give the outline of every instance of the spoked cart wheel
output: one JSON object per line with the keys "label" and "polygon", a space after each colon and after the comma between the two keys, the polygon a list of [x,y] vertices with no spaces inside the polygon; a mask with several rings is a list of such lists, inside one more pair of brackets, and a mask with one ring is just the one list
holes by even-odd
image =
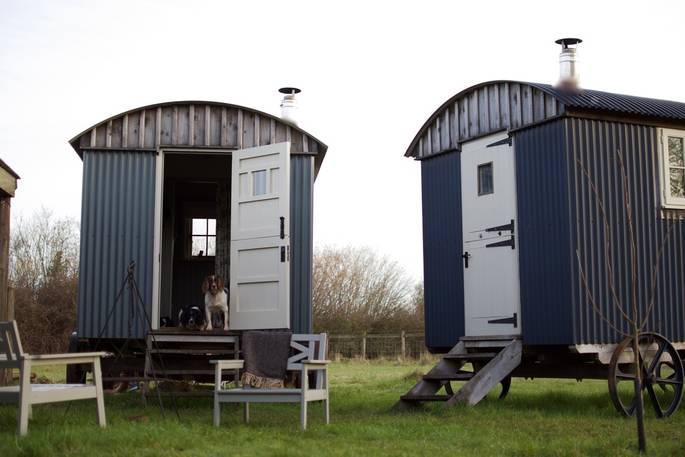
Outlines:
{"label": "spoked cart wheel", "polygon": [[[639,353],[639,368],[641,373],[643,394],[646,404],[651,403],[657,418],[669,417],[677,410],[682,399],[684,375],[682,362],[678,353],[672,344],[662,335],[655,333],[641,333],[638,339]],[[609,368],[608,386],[611,399],[617,411],[628,416],[633,416],[637,407],[637,401],[634,384],[637,371],[633,354],[633,337],[628,337],[621,342],[613,353]]]}

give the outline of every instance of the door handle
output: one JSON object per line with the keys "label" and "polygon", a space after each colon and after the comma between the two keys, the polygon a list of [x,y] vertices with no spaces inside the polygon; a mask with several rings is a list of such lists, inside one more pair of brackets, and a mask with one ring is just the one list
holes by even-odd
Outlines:
{"label": "door handle", "polygon": [[285,237],[285,217],[281,216],[280,219],[280,239],[284,239]]}
{"label": "door handle", "polygon": [[469,264],[469,259],[471,256],[466,250],[462,255],[461,257],[464,259],[464,267],[467,268],[468,268]]}

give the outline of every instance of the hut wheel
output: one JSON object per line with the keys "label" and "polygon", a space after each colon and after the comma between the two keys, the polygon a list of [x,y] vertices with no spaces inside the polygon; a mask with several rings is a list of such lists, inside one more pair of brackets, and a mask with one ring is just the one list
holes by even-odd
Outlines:
{"label": "hut wheel", "polygon": [[[658,418],[668,417],[676,411],[681,401],[683,394],[683,366],[679,354],[670,342],[660,334],[648,332],[640,334],[638,339],[640,370],[642,381],[643,396],[646,404],[650,402]],[[621,342],[613,353],[609,368],[608,386],[611,399],[617,411],[628,416],[632,416],[636,410],[637,404],[634,386],[635,377],[637,372],[634,362],[632,349],[633,341],[632,337],[628,337]]]}

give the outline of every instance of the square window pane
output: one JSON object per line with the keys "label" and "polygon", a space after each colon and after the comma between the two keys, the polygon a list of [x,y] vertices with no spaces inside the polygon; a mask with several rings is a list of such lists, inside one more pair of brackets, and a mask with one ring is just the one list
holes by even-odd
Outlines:
{"label": "square window pane", "polygon": [[260,170],[252,172],[253,180],[253,196],[263,195],[267,193],[266,186],[266,180],[267,176],[266,174],[266,170]]}
{"label": "square window pane", "polygon": [[192,236],[192,245],[191,256],[203,256],[207,255],[207,236]]}
{"label": "square window pane", "polygon": [[478,196],[483,195],[490,194],[494,192],[493,174],[493,166],[492,161],[491,163],[479,165],[478,168]]}
{"label": "square window pane", "polygon": [[684,149],[683,138],[679,137],[670,137],[669,135],[668,139],[669,161],[671,166],[685,166],[684,153]]}
{"label": "square window pane", "polygon": [[216,254],[216,238],[214,237],[208,237],[207,240],[207,250],[206,255],[211,256],[215,256]]}
{"label": "square window pane", "polygon": [[214,219],[209,219],[208,222],[208,226],[207,224],[208,229],[207,234],[210,235],[216,235],[216,220]]}
{"label": "square window pane", "polygon": [[670,183],[671,195],[674,197],[685,198],[685,169],[670,169]]}
{"label": "square window pane", "polygon": [[195,235],[206,235],[207,233],[207,220],[205,219],[193,219],[192,222],[192,234]]}

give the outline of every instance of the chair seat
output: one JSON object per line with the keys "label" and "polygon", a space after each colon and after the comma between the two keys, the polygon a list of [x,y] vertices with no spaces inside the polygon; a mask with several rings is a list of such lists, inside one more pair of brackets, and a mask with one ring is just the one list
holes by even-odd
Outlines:
{"label": "chair seat", "polygon": [[[88,387],[91,385],[83,384],[31,384],[31,388],[32,392],[42,392],[55,391],[78,388]],[[19,393],[19,385],[11,386],[0,387],[0,392]]]}
{"label": "chair seat", "polygon": [[218,401],[232,403],[267,403],[272,402],[295,403],[301,402],[303,395],[307,401],[314,401],[327,399],[327,391],[324,389],[308,389],[304,395],[301,389],[293,388],[268,388],[264,389],[246,388],[233,389],[215,391]]}

